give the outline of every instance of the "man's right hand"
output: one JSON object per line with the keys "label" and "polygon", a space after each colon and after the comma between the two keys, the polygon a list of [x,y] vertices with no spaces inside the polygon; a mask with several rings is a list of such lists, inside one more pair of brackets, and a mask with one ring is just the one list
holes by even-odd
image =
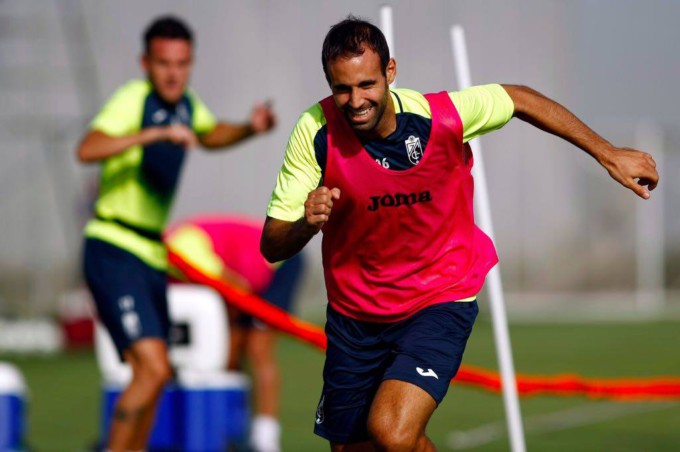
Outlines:
{"label": "man's right hand", "polygon": [[335,200],[340,199],[340,188],[319,187],[309,193],[307,199],[304,204],[305,212],[304,216],[295,221],[286,221],[273,218],[268,216],[265,222],[261,239],[260,249],[263,256],[271,263],[287,259],[299,252],[310,240],[313,236],[317,234],[328,220]]}
{"label": "man's right hand", "polygon": [[188,149],[196,147],[198,144],[198,140],[192,129],[183,124],[174,124],[163,127],[162,137],[166,140],[182,146]]}
{"label": "man's right hand", "polygon": [[330,189],[324,186],[322,186],[310,192],[305,203],[305,219],[307,224],[312,227],[318,232],[328,220],[333,206],[333,200],[339,200],[341,192],[339,188],[334,188]]}

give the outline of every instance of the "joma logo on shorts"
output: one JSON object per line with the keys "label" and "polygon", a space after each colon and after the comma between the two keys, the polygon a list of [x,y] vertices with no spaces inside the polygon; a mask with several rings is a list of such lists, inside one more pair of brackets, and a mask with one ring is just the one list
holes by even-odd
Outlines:
{"label": "joma logo on shorts", "polygon": [[432,201],[432,197],[429,191],[423,191],[425,192],[406,194],[398,193],[394,195],[387,194],[382,196],[370,196],[371,203],[368,207],[368,211],[375,211],[382,207],[392,207],[409,206],[416,203]]}

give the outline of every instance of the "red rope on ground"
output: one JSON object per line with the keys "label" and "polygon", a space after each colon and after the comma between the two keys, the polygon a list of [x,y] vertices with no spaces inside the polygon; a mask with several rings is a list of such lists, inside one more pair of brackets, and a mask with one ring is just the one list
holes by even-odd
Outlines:
{"label": "red rope on ground", "polygon": [[207,275],[195,268],[180,256],[168,249],[168,259],[171,265],[177,268],[190,282],[210,287],[217,291],[228,304],[247,314],[254,316],[274,328],[313,345],[325,351],[326,345],[326,337],[322,327],[298,319],[281,309],[267,302],[253,294],[231,286],[220,280]]}
{"label": "red rope on ground", "polygon": [[[563,374],[551,376],[518,374],[516,377],[518,392],[521,396],[546,395],[569,396],[584,396],[595,399],[605,398],[626,401],[655,400],[680,400],[680,378],[674,377],[592,379],[573,374]],[[229,305],[255,317],[274,328],[312,345],[322,350],[326,350],[326,337],[321,327],[298,319],[281,309],[252,294],[230,286],[222,281],[207,275],[196,269],[169,249],[168,257],[171,264],[181,271],[190,282],[208,286],[217,291]],[[492,392],[501,393],[501,377],[497,372],[469,365],[462,365],[452,383],[476,386]]]}
{"label": "red rope on ground", "polygon": [[[680,400],[680,378],[676,377],[624,378],[615,378],[603,379],[585,378],[575,374],[543,375],[533,375],[520,374],[516,376],[518,391],[521,396],[546,395],[569,396],[584,396],[594,399],[615,399],[625,401],[656,400]],[[498,373],[484,369],[471,366],[462,366],[454,382],[482,387],[487,390],[494,392],[501,392],[501,379]]]}

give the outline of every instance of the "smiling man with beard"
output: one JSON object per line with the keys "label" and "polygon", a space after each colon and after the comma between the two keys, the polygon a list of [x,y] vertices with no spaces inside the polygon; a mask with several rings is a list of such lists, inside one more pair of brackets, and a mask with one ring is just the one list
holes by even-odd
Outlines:
{"label": "smiling man with beard", "polygon": [[294,256],[318,231],[323,231],[322,253],[328,301],[326,331],[328,339],[323,390],[317,410],[315,433],[329,440],[333,451],[432,451],[435,447],[425,434],[426,425],[457,372],[478,311],[476,299],[488,271],[498,261],[492,241],[474,225],[473,206],[472,153],[467,142],[474,137],[500,128],[515,116],[568,141],[593,156],[614,179],[646,200],[658,181],[653,159],[646,153],[612,146],[560,105],[527,87],[493,84],[451,93],[421,94],[413,90],[388,88],[396,75],[396,62],[390,58],[384,36],[376,26],[351,16],[331,28],[322,47],[322,64],[332,95],[309,108],[301,116],[290,137],[283,164],[269,206],[260,246],[265,257],[273,262]]}

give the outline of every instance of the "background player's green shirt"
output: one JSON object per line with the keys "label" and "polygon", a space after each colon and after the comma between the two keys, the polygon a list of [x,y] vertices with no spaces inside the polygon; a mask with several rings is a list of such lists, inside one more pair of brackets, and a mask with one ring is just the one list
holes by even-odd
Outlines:
{"label": "background player's green shirt", "polygon": [[[327,141],[326,122],[321,105],[317,103],[302,114],[290,136],[283,163],[278,175],[276,185],[269,202],[267,216],[286,221],[296,221],[304,215],[304,203],[309,192],[317,188],[322,181],[326,158],[326,145]],[[405,169],[418,163],[418,156],[409,152],[405,141],[417,141],[421,151],[425,149],[431,123],[430,105],[421,93],[406,89],[392,89],[391,94],[397,117],[397,127],[394,133],[382,140],[375,140],[363,143],[365,148],[378,164],[397,170]],[[498,83],[470,88],[449,94],[461,118],[463,126],[464,142],[491,131],[499,129],[511,119],[514,112],[514,104],[505,90]]]}
{"label": "background player's green shirt", "polygon": [[[160,235],[166,223],[184,158],[184,149],[169,142],[158,142],[143,146],[132,146],[121,153],[106,159],[102,163],[100,191],[95,207],[96,218],[91,220],[85,228],[85,236],[103,240],[131,252],[153,267],[162,270],[168,268],[165,249],[160,240]],[[90,129],[116,137],[134,134],[147,127],[183,123],[200,135],[212,131],[217,124],[214,116],[193,92],[187,91],[178,103],[171,105],[164,102],[154,91],[150,81],[134,80],[125,84],[114,93],[91,123]]]}

